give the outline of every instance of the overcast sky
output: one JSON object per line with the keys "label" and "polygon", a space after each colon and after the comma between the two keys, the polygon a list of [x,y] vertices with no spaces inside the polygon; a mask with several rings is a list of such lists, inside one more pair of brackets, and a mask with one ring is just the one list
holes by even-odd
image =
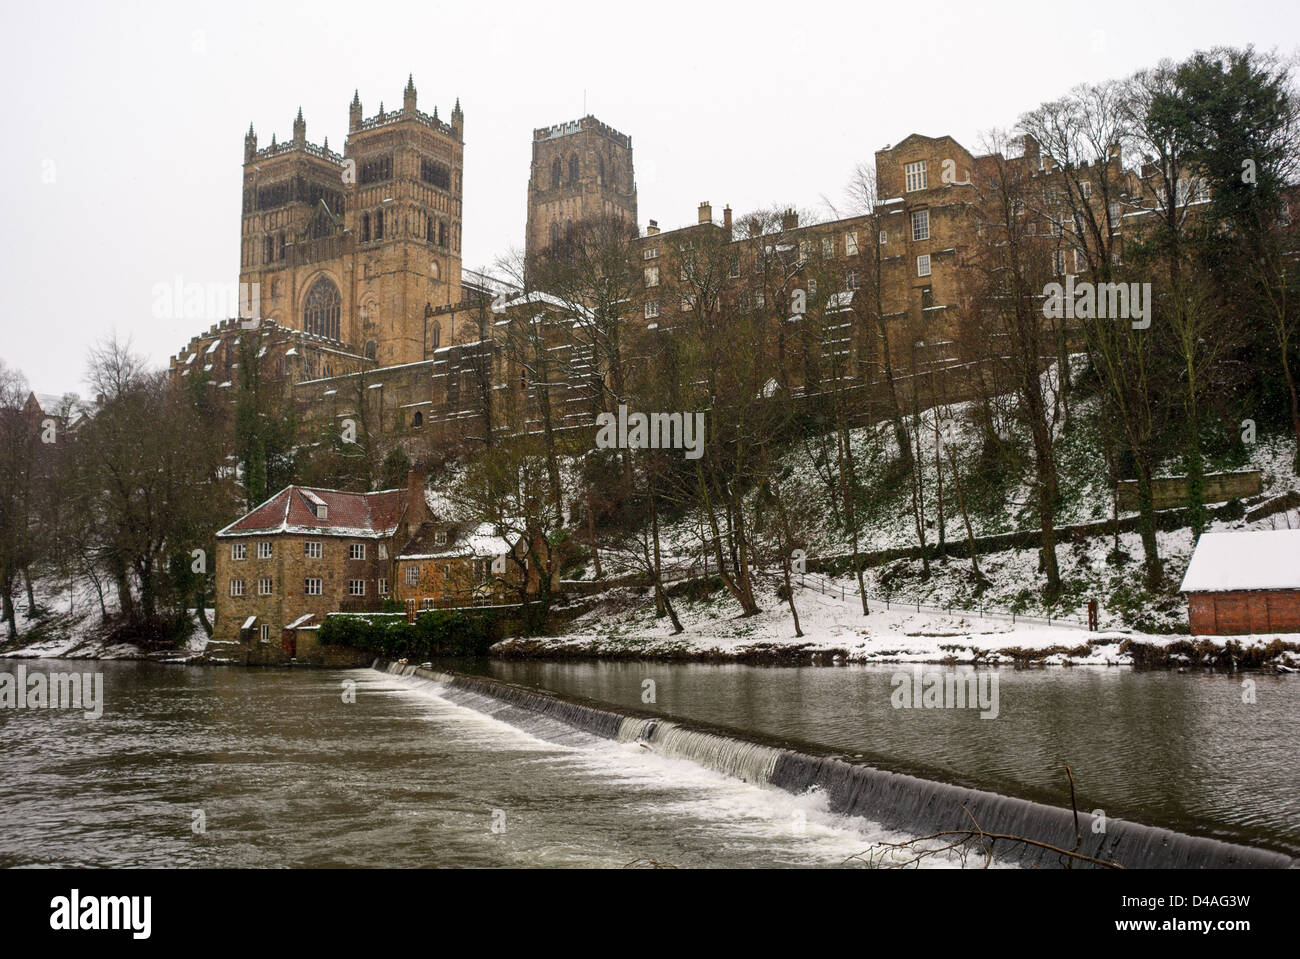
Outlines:
{"label": "overcast sky", "polygon": [[309,140],[342,151],[353,88],[359,89],[366,115],[400,107],[407,73],[414,73],[421,109],[447,119],[457,96],[465,112],[464,266],[483,267],[523,240],[531,129],[592,114],[633,138],[641,226],[654,217],[665,230],[693,222],[700,201],[741,211],[780,202],[824,213],[827,199],[838,203],[855,165],[910,133],[953,136],[973,149],[990,127],[1011,128],[1020,113],[1082,81],[1097,81],[1213,45],[1251,43],[1292,56],[1300,46],[1300,3],[1220,0],[974,3],[674,2],[346,2],[46,2],[11,5],[5,14],[3,196],[0,223],[3,324],[0,358],[23,371],[37,392],[85,391],[82,381],[88,347],[116,331],[160,367],[211,320],[154,318],[153,287],[162,282],[230,283],[237,279],[243,137],[251,120],[262,145],[290,138],[296,109],[303,108]]}

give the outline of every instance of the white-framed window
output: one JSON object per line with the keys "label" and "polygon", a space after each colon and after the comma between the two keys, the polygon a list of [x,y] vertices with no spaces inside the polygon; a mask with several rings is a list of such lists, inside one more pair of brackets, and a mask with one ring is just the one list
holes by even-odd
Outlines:
{"label": "white-framed window", "polygon": [[811,254],[811,242],[807,239],[800,239],[798,244],[799,254],[799,258],[801,261],[805,261],[809,259]]}
{"label": "white-framed window", "polygon": [[245,590],[244,579],[230,579],[230,597],[243,597]]}
{"label": "white-framed window", "polygon": [[846,256],[851,256],[858,254],[857,232],[847,232],[844,237]]}
{"label": "white-framed window", "polygon": [[930,254],[924,254],[917,257],[917,277],[931,276]]}
{"label": "white-framed window", "polygon": [[1121,211],[1120,204],[1116,202],[1112,202],[1108,208],[1112,230],[1117,229],[1121,221]]}
{"label": "white-framed window", "polygon": [[736,278],[740,276],[740,261],[738,256],[731,259],[729,267],[729,277]]}
{"label": "white-framed window", "polygon": [[848,290],[856,290],[859,286],[859,275],[857,270],[849,270],[846,275],[846,286]]}
{"label": "white-framed window", "polygon": [[834,256],[834,241],[832,237],[822,237],[822,255],[829,258]]}
{"label": "white-framed window", "polygon": [[762,309],[765,305],[765,293],[762,291],[756,291],[753,296],[753,301],[755,309]]}
{"label": "white-framed window", "polygon": [[443,564],[443,577],[444,585],[450,581],[451,575],[451,568],[450,564]]}
{"label": "white-framed window", "polygon": [[659,270],[657,265],[655,266],[649,266],[644,268],[644,283],[646,287],[654,287],[659,285]]}
{"label": "white-framed window", "polygon": [[381,560],[387,560],[389,555],[387,545],[382,542],[378,544],[378,558]]}
{"label": "white-framed window", "polygon": [[911,213],[912,240],[917,241],[928,240],[930,237],[930,231],[929,210],[916,210]]}
{"label": "white-framed window", "polygon": [[1116,266],[1121,265],[1121,256],[1119,250],[1112,250],[1110,258],[1111,264]]}
{"label": "white-framed window", "polygon": [[408,565],[405,570],[406,580],[406,584],[412,586],[417,585],[419,574],[418,566],[412,565]]}
{"label": "white-framed window", "polygon": [[270,541],[260,541],[257,545],[257,558],[262,559],[272,558],[273,554],[273,543]]}
{"label": "white-framed window", "polygon": [[657,258],[659,254],[658,247],[651,247],[644,250],[643,257],[645,260],[649,260]]}
{"label": "white-framed window", "polygon": [[365,580],[349,580],[348,591],[350,596],[364,596],[366,591],[365,588]]}
{"label": "white-framed window", "polygon": [[817,294],[817,280],[809,278],[807,282],[807,295],[809,299],[815,301]]}
{"label": "white-framed window", "polygon": [[306,541],[304,544],[304,550],[306,558],[321,559],[323,554],[323,546],[321,541]]}
{"label": "white-framed window", "polygon": [[237,543],[231,545],[231,560],[245,560],[247,557],[247,544],[241,543]]}
{"label": "white-framed window", "polygon": [[1081,273],[1086,271],[1087,267],[1086,259],[1080,250],[1076,249],[1073,251],[1074,269],[1076,273]]}
{"label": "white-framed window", "polygon": [[1053,236],[1058,238],[1062,236],[1063,230],[1063,218],[1057,214],[1050,217],[1051,223],[1051,231]]}
{"label": "white-framed window", "polygon": [[377,580],[377,591],[379,596],[389,596],[389,591],[388,582],[386,578],[381,578]]}
{"label": "white-framed window", "polygon": [[349,560],[364,560],[366,557],[366,548],[365,544],[349,544]]}
{"label": "white-framed window", "polygon": [[653,319],[659,317],[659,305],[658,301],[650,301],[645,304],[644,311],[644,315],[646,319]]}
{"label": "white-framed window", "polygon": [[270,577],[260,577],[258,580],[258,595],[265,596],[272,595],[273,591],[273,579]]}
{"label": "white-framed window", "polygon": [[309,596],[317,596],[322,595],[323,587],[323,582],[321,578],[315,577],[309,577],[305,579],[305,594]]}
{"label": "white-framed window", "polygon": [[906,192],[913,192],[927,188],[927,173],[925,160],[920,160],[905,165],[905,186]]}
{"label": "white-framed window", "polygon": [[1092,190],[1092,185],[1090,181],[1081,181],[1079,185],[1081,195],[1083,199],[1090,199]]}
{"label": "white-framed window", "polygon": [[684,312],[692,310],[694,303],[694,294],[683,294],[681,298],[681,310]]}
{"label": "white-framed window", "polygon": [[442,545],[446,545],[447,541],[447,532],[444,530],[439,530],[435,532],[435,544],[440,546]]}
{"label": "white-framed window", "polygon": [[260,624],[260,639],[264,642],[269,642],[271,637],[271,628],[270,624]]}
{"label": "white-framed window", "polygon": [[1210,200],[1208,182],[1205,178],[1197,177],[1192,180],[1191,193],[1191,201],[1195,203],[1204,202]]}
{"label": "white-framed window", "polygon": [[888,235],[886,230],[880,230],[879,233],[879,245],[887,245]]}
{"label": "white-framed window", "polygon": [[1054,271],[1055,275],[1064,275],[1065,271],[1065,250],[1058,250],[1054,252]]}

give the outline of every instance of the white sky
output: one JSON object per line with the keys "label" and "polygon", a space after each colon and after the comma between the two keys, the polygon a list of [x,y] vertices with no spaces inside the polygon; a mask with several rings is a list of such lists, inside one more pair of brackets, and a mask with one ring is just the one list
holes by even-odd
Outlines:
{"label": "white sky", "polygon": [[359,88],[366,116],[399,107],[408,72],[414,74],[421,109],[447,118],[458,95],[465,113],[464,266],[482,267],[523,240],[531,130],[578,117],[586,110],[633,138],[641,226],[654,217],[665,230],[693,222],[700,201],[740,211],[778,203],[824,211],[824,197],[839,202],[854,166],[910,133],[950,134],[972,149],[990,127],[1011,127],[1020,113],[1080,82],[1114,77],[1215,44],[1255,45],[1292,55],[1300,44],[1300,3],[1190,0],[984,3],[676,2],[463,0],[456,2],[50,2],[11,5],[5,12],[6,52],[0,63],[5,149],[0,150],[0,287],[4,292],[0,358],[22,370],[38,392],[81,391],[87,347],[116,330],[161,366],[212,319],[154,319],[152,290],[157,283],[231,283],[237,279],[243,137],[252,120],[262,146],[291,137],[293,117],[302,106],[309,140],[342,151],[352,90]]}

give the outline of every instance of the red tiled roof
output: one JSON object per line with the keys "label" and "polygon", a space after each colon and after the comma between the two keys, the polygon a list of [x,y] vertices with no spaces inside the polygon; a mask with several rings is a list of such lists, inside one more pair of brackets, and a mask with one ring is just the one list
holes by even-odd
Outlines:
{"label": "red tiled roof", "polygon": [[[405,511],[407,490],[399,489],[367,493],[360,493],[296,486],[289,486],[219,532],[217,536],[280,532],[317,532],[324,535],[370,536],[379,537],[393,535]],[[312,509],[309,494],[320,499],[327,507],[327,518],[318,520]]]}

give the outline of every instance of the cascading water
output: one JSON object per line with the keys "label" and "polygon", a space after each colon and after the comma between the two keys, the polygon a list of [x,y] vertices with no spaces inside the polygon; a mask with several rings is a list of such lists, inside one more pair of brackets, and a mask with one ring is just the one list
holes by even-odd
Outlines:
{"label": "cascading water", "polygon": [[[865,818],[889,828],[920,836],[958,829],[1026,838],[1060,849],[1076,849],[1079,854],[1133,868],[1286,868],[1297,864],[1288,855],[1114,819],[1095,823],[1091,814],[1079,813],[1077,840],[1074,813],[1066,809],[896,773],[838,759],[752,741],[737,733],[646,716],[635,716],[573,702],[551,693],[482,677],[446,674],[408,664],[379,664],[374,665],[396,675],[427,681],[438,696],[518,727],[547,741],[576,746],[599,739],[639,743],[666,757],[691,761],[752,784],[772,786],[799,795],[816,788],[824,792],[831,812]],[[1041,867],[1062,865],[1065,860],[1058,851],[1000,839],[996,846],[997,858]]]}

